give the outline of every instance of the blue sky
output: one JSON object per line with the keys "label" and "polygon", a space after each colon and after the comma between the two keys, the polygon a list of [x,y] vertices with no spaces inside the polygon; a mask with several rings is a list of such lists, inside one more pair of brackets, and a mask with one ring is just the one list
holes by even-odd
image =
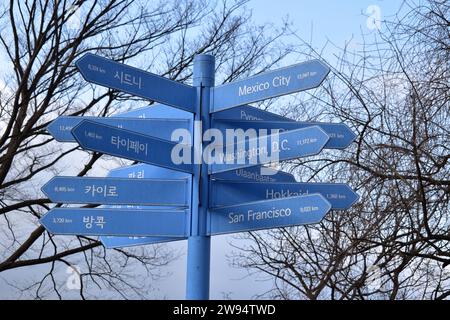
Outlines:
{"label": "blue sky", "polygon": [[[317,0],[251,0],[247,5],[252,11],[254,21],[258,23],[263,23],[268,22],[278,26],[284,17],[288,17],[293,24],[293,28],[302,39],[308,42],[311,38],[315,48],[321,48],[327,41],[331,41],[336,45],[341,47],[352,39],[355,44],[362,41],[361,34],[370,35],[375,35],[377,28],[369,28],[366,22],[373,22],[376,14],[379,14],[381,20],[390,20],[398,11],[402,6],[403,0]],[[324,58],[331,57],[334,49],[330,46],[328,51],[324,52]],[[383,30],[383,23],[381,23],[381,30]]]}

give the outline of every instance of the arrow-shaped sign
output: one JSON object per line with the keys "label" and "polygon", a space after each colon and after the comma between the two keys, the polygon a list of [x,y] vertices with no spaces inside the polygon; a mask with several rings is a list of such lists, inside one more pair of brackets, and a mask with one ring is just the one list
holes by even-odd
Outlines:
{"label": "arrow-shaped sign", "polygon": [[325,198],[318,194],[294,197],[290,198],[260,201],[212,209],[210,211],[210,227],[209,234],[214,235],[283,227],[295,226],[315,223],[319,223],[331,208],[331,206]]}
{"label": "arrow-shaped sign", "polygon": [[104,58],[100,56],[88,53],[86,54],[75,63],[77,67],[86,81],[117,90],[136,96],[155,101],[178,108],[195,113],[196,90],[195,88],[139,69]]}
{"label": "arrow-shaped sign", "polygon": [[163,237],[127,237],[105,236],[100,236],[100,240],[105,248],[110,249],[146,245],[163,243],[177,241],[184,240],[187,238],[181,237],[183,238]]}
{"label": "arrow-shaped sign", "polygon": [[105,177],[101,178],[87,177],[64,177],[60,176],[53,178],[42,187],[42,191],[49,197],[52,202],[59,203],[102,204],[121,204],[160,205],[185,207],[189,206],[189,202],[187,198],[188,190],[190,187],[188,179],[178,180],[145,179],[109,178]]}
{"label": "arrow-shaped sign", "polygon": [[237,203],[256,201],[268,199],[286,198],[319,193],[329,202],[334,210],[343,210],[348,209],[360,198],[347,184],[337,183],[302,183],[298,182],[292,183],[256,183],[252,182],[220,181],[216,181],[211,181],[211,191],[210,195],[211,207],[227,206]]}
{"label": "arrow-shaped sign", "polygon": [[98,236],[106,235],[117,236],[145,236],[174,237],[185,238],[188,234],[188,210],[139,210],[105,209],[65,208],[54,208],[41,218],[40,222],[50,233],[60,235],[75,235]]}
{"label": "arrow-shaped sign", "polygon": [[225,147],[225,152],[221,154],[215,154],[214,158],[210,158],[210,173],[212,174],[256,165],[314,155],[320,152],[329,140],[328,136],[323,130],[316,126],[301,129],[282,132],[278,135],[272,135],[249,139],[244,142],[231,145]]}
{"label": "arrow-shaped sign", "polygon": [[[76,140],[83,149],[99,152],[123,158],[155,165],[179,171],[193,173],[193,168],[192,160],[188,163],[174,163],[172,159],[172,152],[175,146],[180,145],[176,143],[144,135],[98,123],[87,120],[84,120],[71,131]],[[192,146],[184,146],[184,149],[192,149]]]}
{"label": "arrow-shaped sign", "polygon": [[184,129],[190,131],[192,126],[191,122],[186,119],[152,119],[130,118],[98,117],[63,116],[60,116],[53,121],[47,128],[48,132],[59,142],[76,142],[76,141],[71,132],[73,128],[84,120],[89,120],[93,122],[107,125],[132,131],[138,133],[153,136],[157,138],[170,141],[172,138],[172,133],[178,129]]}
{"label": "arrow-shaped sign", "polygon": [[242,168],[230,171],[223,172],[212,175],[210,179],[219,180],[247,181],[262,182],[296,182],[295,178],[292,174],[270,168],[261,166],[253,166],[255,167]]}
{"label": "arrow-shaped sign", "polygon": [[275,130],[283,131],[294,130],[314,126],[320,127],[330,138],[325,147],[327,149],[344,149],[350,145],[354,140],[356,136],[345,123],[340,123],[305,122],[285,121],[256,121],[227,120],[223,121],[213,121],[213,127],[219,129],[224,133],[229,129],[233,130],[237,129],[248,130],[255,130],[256,135],[266,135],[271,133]]}
{"label": "arrow-shaped sign", "polygon": [[320,86],[330,71],[330,69],[322,62],[318,60],[313,60],[280,69],[263,73],[243,80],[237,81],[213,88],[213,106],[211,112],[217,112],[226,109],[251,103],[292,93],[311,89]]}

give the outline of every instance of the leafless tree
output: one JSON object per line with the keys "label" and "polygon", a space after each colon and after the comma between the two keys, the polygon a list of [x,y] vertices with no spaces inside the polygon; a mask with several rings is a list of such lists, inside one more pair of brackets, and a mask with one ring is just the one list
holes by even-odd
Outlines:
{"label": "leafless tree", "polygon": [[[330,212],[322,224],[247,234],[248,243],[233,241],[238,250],[231,256],[234,265],[267,275],[274,279],[274,289],[262,296],[286,299],[446,299],[450,294],[450,218],[449,214],[450,182],[450,93],[450,7],[448,1],[431,0],[423,2],[405,1],[401,13],[391,20],[383,22],[383,28],[370,43],[363,43],[359,50],[344,48],[332,73],[322,88],[302,96],[302,102],[281,109],[293,118],[302,119],[344,121],[358,133],[357,141],[345,151],[323,153],[316,157],[297,160],[289,165],[301,180],[350,183],[360,195],[360,201],[349,210]],[[298,51],[314,56],[320,55],[309,45],[303,42]]]}
{"label": "leafless tree", "polygon": [[[0,14],[1,75],[0,90],[0,222],[1,234],[0,270],[3,281],[25,298],[62,298],[70,296],[64,286],[67,275],[63,272],[65,266],[82,265],[80,298],[103,297],[143,298],[151,296],[151,280],[161,275],[158,267],[166,265],[179,256],[162,246],[106,251],[96,239],[84,237],[58,237],[48,234],[37,220],[54,205],[39,192],[40,186],[53,175],[62,173],[81,176],[103,172],[110,157],[80,150],[77,145],[56,143],[46,131],[46,126],[59,115],[83,115],[106,116],[150,103],[113,90],[108,90],[87,84],[75,69],[74,62],[84,54],[90,52],[144,69],[181,82],[191,82],[193,57],[197,54],[208,53],[216,55],[217,68],[225,82],[258,70],[262,71],[279,63],[291,50],[279,40],[287,33],[284,25],[277,29],[271,26],[253,26],[245,1],[214,2],[198,0],[148,1],[140,0],[12,0],[2,2]],[[36,281],[20,283],[8,280],[13,271],[19,269]]]}

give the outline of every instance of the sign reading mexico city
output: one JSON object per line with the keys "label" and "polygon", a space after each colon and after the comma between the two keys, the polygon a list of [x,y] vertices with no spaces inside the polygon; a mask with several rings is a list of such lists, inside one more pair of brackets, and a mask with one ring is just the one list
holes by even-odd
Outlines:
{"label": "sign reading mexico city", "polygon": [[[358,196],[347,184],[297,182],[293,174],[274,169],[279,162],[317,155],[325,149],[341,150],[350,146],[357,137],[345,123],[301,122],[253,107],[248,104],[319,87],[331,70],[323,61],[313,60],[258,74],[249,78],[215,86],[215,57],[208,55],[199,55],[194,59],[193,85],[188,85],[93,54],[89,52],[76,62],[76,66],[86,81],[149,101],[149,106],[134,109],[107,117],[79,116],[59,116],[46,129],[57,142],[77,143],[81,149],[133,161],[132,165],[111,169],[106,177],[78,177],[58,176],[53,178],[42,187],[42,191],[51,201],[60,204],[50,210],[39,220],[48,232],[58,235],[97,237],[106,248],[118,248],[184,240],[188,241],[186,298],[191,299],[207,299],[209,295],[210,238],[217,235],[320,223],[330,210],[347,210],[358,200]],[[89,204],[89,207],[77,207],[73,205]]]}

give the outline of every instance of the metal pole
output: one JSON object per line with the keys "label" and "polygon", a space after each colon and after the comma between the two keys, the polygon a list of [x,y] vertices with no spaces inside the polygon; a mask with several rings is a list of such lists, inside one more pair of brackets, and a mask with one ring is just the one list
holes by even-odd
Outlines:
{"label": "metal pole", "polygon": [[194,69],[193,73],[194,85],[198,89],[194,130],[194,148],[197,155],[197,161],[193,178],[191,224],[191,233],[188,239],[187,274],[186,299],[193,300],[209,300],[210,264],[210,236],[206,236],[207,226],[207,213],[209,198],[209,186],[208,165],[203,163],[202,154],[197,151],[203,151],[203,133],[210,128],[210,88],[214,86],[215,70],[215,57],[210,55],[197,55],[194,60]]}

